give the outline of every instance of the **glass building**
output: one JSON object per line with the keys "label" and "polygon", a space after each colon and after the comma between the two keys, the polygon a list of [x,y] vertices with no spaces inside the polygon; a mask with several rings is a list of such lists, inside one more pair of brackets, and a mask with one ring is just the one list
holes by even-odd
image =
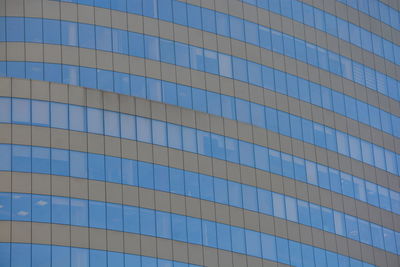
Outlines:
{"label": "glass building", "polygon": [[263,266],[344,267],[400,266],[400,1],[394,0],[0,0],[0,267],[132,267]]}

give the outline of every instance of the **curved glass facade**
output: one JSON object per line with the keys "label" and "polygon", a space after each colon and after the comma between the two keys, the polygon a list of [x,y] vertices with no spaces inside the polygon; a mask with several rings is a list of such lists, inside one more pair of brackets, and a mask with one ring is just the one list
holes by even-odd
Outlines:
{"label": "curved glass facade", "polygon": [[[312,5],[301,1],[243,0],[182,1],[178,0],[42,0],[38,1],[0,0],[0,267],[98,267],[298,266],[363,267],[400,265],[400,144],[399,13],[394,4],[377,1],[321,1]],[[360,17],[346,19],[350,11]],[[381,27],[392,32],[380,32]]]}

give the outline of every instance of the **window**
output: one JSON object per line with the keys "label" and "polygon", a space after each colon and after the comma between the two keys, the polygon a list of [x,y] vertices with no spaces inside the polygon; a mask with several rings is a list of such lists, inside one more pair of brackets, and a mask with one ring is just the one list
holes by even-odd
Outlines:
{"label": "window", "polygon": [[108,203],[106,203],[107,211],[107,229],[122,231],[123,222],[122,215],[122,206],[118,204]]}
{"label": "window", "polygon": [[114,90],[114,85],[113,80],[114,82],[113,75],[113,71],[103,70],[98,69],[97,72],[97,88],[106,91],[113,92]]}
{"label": "window", "polygon": [[72,151],[70,151],[70,175],[74,177],[82,178],[86,178],[87,176],[87,154],[82,152]]}
{"label": "window", "polygon": [[139,233],[139,209],[136,207],[126,206],[126,204],[123,208],[124,227],[124,231],[126,232],[135,233]]}

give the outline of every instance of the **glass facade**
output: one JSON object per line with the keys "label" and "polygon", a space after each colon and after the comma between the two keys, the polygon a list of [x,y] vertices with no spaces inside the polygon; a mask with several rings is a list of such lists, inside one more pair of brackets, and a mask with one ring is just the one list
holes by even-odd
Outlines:
{"label": "glass facade", "polygon": [[[190,2],[175,0],[45,0],[25,2],[6,0],[0,3],[0,83],[0,266],[9,267],[102,267],[293,266],[361,266],[400,266],[400,79],[399,9],[394,4],[381,1],[341,0],[309,4],[295,0],[221,0]],[[349,18],[350,11],[360,18]],[[379,29],[390,29],[390,34]]]}

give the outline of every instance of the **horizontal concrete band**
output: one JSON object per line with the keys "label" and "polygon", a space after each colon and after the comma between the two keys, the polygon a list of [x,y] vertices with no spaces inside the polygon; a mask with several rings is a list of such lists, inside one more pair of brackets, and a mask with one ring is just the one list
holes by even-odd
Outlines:
{"label": "horizontal concrete band", "polygon": [[[348,9],[352,11],[353,12],[349,14],[349,19],[356,20],[353,18],[351,18],[351,14],[354,14],[354,12],[359,12],[359,16],[365,16],[371,19],[371,21],[372,21],[376,23],[382,23],[382,27],[385,32],[386,30],[385,26],[389,26],[392,30],[396,31],[400,31],[398,26],[397,28],[389,23],[386,22],[382,19],[381,18],[379,13],[378,17],[374,17],[374,16],[366,12],[361,8],[360,7],[354,8],[353,6],[347,5],[345,1],[337,1],[336,6],[342,9],[344,8]],[[396,2],[384,1],[376,0],[378,1],[374,1],[375,3],[379,1],[381,3],[385,5],[390,9],[393,9],[394,12],[399,12]],[[377,10],[374,10],[374,12],[378,11],[380,13],[381,9],[381,5],[380,7],[379,5]],[[387,35],[387,33],[383,33],[381,34]],[[371,8],[366,8],[369,9]],[[372,11],[367,11],[370,12]]]}
{"label": "horizontal concrete band", "polygon": [[[120,267],[125,266],[132,266],[163,265],[171,266],[174,264],[179,264],[179,266],[200,267],[199,265],[195,265],[188,263],[174,261],[160,258],[144,256],[130,253],[124,253],[113,251],[99,250],[80,247],[62,246],[45,244],[23,243],[6,243],[0,242],[0,249],[2,253],[2,263],[4,267],[17,264],[21,264],[21,260],[26,265],[35,265],[38,261],[43,265],[49,265],[58,266],[58,264],[62,264],[66,266],[74,266],[78,265],[91,266],[99,266],[95,264],[100,264],[103,266],[115,265]],[[20,255],[24,255],[24,257],[19,257]]]}
{"label": "horizontal concrete band", "polygon": [[[223,84],[232,82],[233,89],[233,82],[236,86],[235,92],[215,92],[215,90],[202,89],[204,94],[210,92],[218,94],[218,96],[227,97],[231,100],[239,101],[244,100],[246,105],[253,104],[262,109],[272,109],[284,112],[294,116],[299,119],[312,120],[319,124],[325,125],[333,129],[350,134],[371,142],[380,142],[385,141],[384,146],[388,142],[388,149],[392,150],[396,150],[397,146],[393,145],[393,142],[398,142],[400,148],[400,139],[389,133],[388,130],[383,131],[372,126],[372,124],[365,124],[334,112],[301,100],[261,88],[252,86],[250,91],[245,83],[234,81],[230,81],[221,78],[220,83],[218,77],[213,77],[206,74],[204,82],[214,85],[213,88],[219,88],[219,83]],[[394,116],[388,118],[392,126],[391,120],[398,119],[392,114],[384,113],[388,116]],[[195,74],[198,71],[188,70],[188,76]],[[141,62],[149,67],[152,63],[146,60]],[[165,96],[158,101],[166,102]],[[124,73],[115,72],[115,74],[128,75]],[[146,87],[146,91],[150,94],[150,88]],[[144,78],[141,76],[137,76],[133,74],[135,78]],[[256,123],[249,122],[254,128]],[[154,82],[160,83],[162,80],[154,80]],[[18,62],[8,62],[11,63],[25,63],[20,61]],[[372,136],[379,136],[379,138],[372,138]],[[96,71],[96,68],[91,68],[91,70]],[[192,90],[198,90],[194,86]],[[229,118],[228,114],[223,117]],[[71,65],[70,67],[80,67]],[[4,95],[9,95],[5,91]],[[164,66],[163,62],[160,66]],[[262,129],[266,128],[265,125]]]}
{"label": "horizontal concrete band", "polygon": [[[246,128],[240,129],[245,125],[236,123],[230,124],[230,120],[224,120],[225,128],[233,130],[226,133],[236,133],[239,128],[239,135],[244,134],[238,139],[274,149],[303,158],[314,161],[337,169],[341,166],[343,171],[354,174],[363,178],[366,174],[362,170],[366,168],[377,171],[382,172],[381,170],[355,160],[351,160],[353,166],[349,165],[349,162],[345,156],[339,155],[335,152],[325,150],[321,148],[284,136],[280,136],[273,132],[257,131],[257,129]],[[213,116],[205,117],[200,113],[194,113],[199,115],[196,119],[197,125],[191,124],[190,127],[195,127],[219,134],[225,133],[220,124],[216,130],[210,131],[210,121],[211,125],[218,125],[213,123]],[[128,110],[128,114],[135,114],[134,107],[145,117],[149,117],[150,113],[156,114],[150,111],[150,106],[145,107],[150,102],[136,99],[136,106],[133,101],[126,104],[132,104],[133,106],[123,108],[124,104],[121,107],[121,111]],[[170,105],[161,105],[162,109],[158,109],[160,116],[155,116],[165,122],[165,109],[167,112],[167,117],[174,118],[171,123],[182,124],[180,119],[181,109],[177,108],[172,109]],[[119,110],[118,103],[118,97],[114,94],[104,93],[108,102],[118,108],[115,109]],[[286,141],[284,145],[279,146],[279,139]],[[218,118],[214,123],[222,123]],[[303,148],[295,148],[302,143]],[[11,131],[11,127],[8,131],[4,128],[4,133]],[[389,175],[390,179],[395,177],[394,175]],[[120,99],[126,101],[126,96]],[[101,96],[101,93],[97,92],[97,96]],[[169,110],[171,110],[171,116],[169,116]],[[157,107],[158,104],[151,102]],[[141,106],[146,108],[142,111]],[[13,127],[24,127],[16,125]],[[79,88],[71,87],[77,89],[79,93]],[[8,133],[7,138],[11,138]],[[374,180],[374,175],[370,177]],[[254,139],[251,134],[253,131]],[[184,117],[184,113],[182,113],[182,118]],[[134,100],[133,97],[128,99]],[[358,172],[353,172],[358,170]]]}
{"label": "horizontal concrete band", "polygon": [[[197,217],[201,217],[210,220],[233,225],[240,227],[249,227],[248,229],[259,231],[259,224],[253,220],[259,216],[273,219],[284,222],[286,219],[281,219],[275,216],[242,208],[207,200],[201,197],[193,197],[182,194],[123,184],[55,175],[50,175],[34,173],[8,172],[0,172],[0,176],[2,179],[0,192],[29,193],[47,195],[52,195],[85,199],[121,204],[136,205],[143,205],[142,207],[154,209],[156,206],[158,210]],[[320,192],[321,200],[307,199],[307,195],[297,195],[288,189],[286,193],[280,193],[280,195],[288,196],[324,207],[342,212],[385,227],[396,231],[400,231],[400,227],[397,223],[399,220],[399,215],[386,212],[381,213],[374,207],[348,199],[338,200],[332,203],[323,199],[330,196],[328,192]],[[237,214],[232,218],[241,218],[241,214],[246,214],[253,219],[249,221],[240,219],[235,221],[230,221],[230,217],[226,215],[230,209],[230,213]],[[301,224],[297,224],[302,227],[318,231],[323,231],[320,229]],[[219,212],[214,214],[213,209],[214,204]],[[272,190],[275,188],[265,188],[262,186],[258,188],[268,190]],[[309,188],[309,191],[318,192],[316,188]],[[331,232],[324,232],[333,236],[338,236]],[[282,177],[272,177],[277,181]],[[208,212],[204,213],[207,208],[212,208]],[[353,209],[350,207],[357,207],[357,212]],[[387,219],[381,221],[380,216]],[[303,185],[297,185],[297,190]],[[287,221],[287,222],[296,224],[296,222]],[[227,178],[228,182],[233,179]],[[376,213],[376,217],[371,215]]]}
{"label": "horizontal concrete band", "polygon": [[[110,230],[65,225],[41,223],[29,222],[15,222],[11,222],[11,229],[7,227],[2,227],[3,238],[5,242],[9,242],[10,239],[13,242],[36,242],[32,240],[33,235],[29,233],[31,231],[30,227],[36,225],[51,225],[53,229],[56,228],[65,230],[63,241],[59,240],[64,244],[54,243],[58,245],[67,245],[73,233],[70,229],[82,229],[98,230],[109,233]],[[367,255],[361,255],[366,251],[372,252],[374,254],[384,254],[385,252],[378,249],[374,249],[368,246],[363,245],[351,240],[336,237],[337,249],[332,250],[332,252],[337,253],[361,260],[369,262],[374,260],[369,260]],[[332,236],[325,235],[321,232],[310,231],[309,229],[302,227],[300,231],[304,232],[302,236],[310,235],[309,238],[320,240],[316,242],[323,242],[318,245],[312,245],[312,246],[324,248],[324,239],[328,240],[331,242],[335,242]],[[126,233],[118,231],[110,231],[118,234],[119,236],[124,238],[127,235],[133,235],[130,233]],[[12,226],[24,224],[26,230],[16,228]],[[389,253],[388,256],[394,260],[398,257]],[[275,220],[275,225],[281,225],[279,227],[286,227]],[[46,235],[45,233],[41,239],[46,239]],[[8,221],[3,221],[2,224],[7,224]],[[261,218],[264,220],[268,221],[268,218]],[[359,252],[354,253],[354,249]],[[274,223],[273,221],[269,221],[269,223]],[[81,236],[85,239],[88,237]],[[56,234],[52,233],[52,237]],[[271,235],[275,235],[275,233],[271,233]],[[109,250],[113,250],[112,248],[108,248]],[[301,243],[307,244],[302,241]],[[338,247],[340,243],[341,247]],[[98,249],[100,248],[94,247],[92,247]],[[296,229],[292,227],[291,229]],[[297,231],[299,231],[298,227]]]}
{"label": "horizontal concrete band", "polygon": [[[146,68],[146,76],[160,79],[160,72],[167,72],[163,75],[172,77],[171,70],[167,71],[156,64],[160,64],[174,68],[190,71],[211,77],[220,77],[216,75],[165,63],[148,59],[144,60],[156,65],[150,69],[148,63],[144,64],[143,59],[111,52],[95,50],[70,46],[64,46],[49,44],[22,43],[18,42],[0,43],[0,49],[4,51],[7,60],[12,61],[25,61],[53,63],[59,63],[89,67],[97,67],[101,69],[117,71],[134,74],[143,75]],[[379,105],[376,97],[371,99],[368,95],[379,95],[381,108],[398,116],[400,115],[397,101],[378,92],[342,77],[286,56],[273,52],[265,52],[251,60],[268,67],[273,68],[327,87],[378,107]],[[204,79],[197,78],[193,75],[191,78],[194,87],[203,88],[205,83]],[[178,79],[182,79],[182,82],[186,84],[190,83],[190,77],[181,77],[178,73]],[[247,86],[250,84],[224,77],[221,78],[227,81],[233,81]],[[250,87],[258,87],[251,83]],[[260,58],[263,62],[257,62]],[[109,58],[115,57],[113,61]],[[52,56],[49,59],[50,52]],[[44,56],[42,52],[46,52]]]}
{"label": "horizontal concrete band", "polygon": [[[135,114],[134,108],[132,107],[136,106],[138,112],[143,113],[139,115],[143,115],[146,117],[150,117],[150,114],[152,113],[153,117],[157,114],[156,113],[154,113],[154,108],[153,110],[152,108],[153,112],[152,112],[150,112],[149,107],[144,107],[145,103],[149,103],[149,101],[145,101],[142,103],[143,102],[139,99],[136,99],[136,104],[135,106],[134,102],[129,102],[128,104],[134,105],[129,108],[127,107],[124,108],[124,105],[121,106],[121,110],[123,109],[128,113]],[[119,110],[118,104],[119,102],[118,98],[112,97],[110,96],[117,96],[114,94],[105,93],[104,95],[108,97],[105,97],[105,104],[106,108],[111,106],[111,110]],[[79,88],[75,87],[70,87],[70,90],[72,90],[70,93],[70,97],[74,95],[77,97],[79,104],[85,104],[85,97],[80,93]],[[171,116],[168,115],[168,108],[169,106],[167,104],[167,117],[171,118],[175,118],[171,121],[174,123],[181,123],[180,119],[176,120],[176,118],[178,118],[180,117],[179,112],[174,114],[175,113],[171,113]],[[102,96],[102,93],[93,91],[91,90],[89,90],[86,92],[95,93],[94,95],[91,95],[91,97],[88,97],[88,101],[91,99],[100,99],[98,98]],[[67,87],[62,87],[56,90],[64,90],[62,94],[68,97]],[[18,84],[17,82],[16,87],[20,89],[26,86],[26,84]],[[161,114],[161,118],[156,116],[157,119],[165,120],[164,115],[165,117],[164,111],[162,116]],[[207,129],[205,130],[209,131],[209,122],[207,122],[206,127],[202,129]],[[195,120],[199,122],[205,118],[199,117],[200,118]],[[278,150],[282,150],[278,145],[278,147],[272,147]],[[51,95],[54,97],[59,93],[54,93]],[[18,96],[18,91],[15,91],[13,89],[13,95],[14,93],[15,92]],[[252,141],[252,139],[244,139],[240,138],[240,139],[245,140]],[[192,127],[196,126],[194,124],[190,124],[191,128]],[[361,173],[360,177],[364,177],[364,175],[365,174]],[[45,90],[44,92],[48,90],[48,88],[41,88]],[[74,99],[70,98],[70,101],[74,102]],[[68,100],[62,100],[62,102],[68,102]],[[197,124],[197,127],[201,127],[201,124]],[[290,148],[288,152],[287,150],[286,152],[292,153]],[[154,103],[153,101],[152,105],[156,105],[158,103]],[[212,120],[212,115],[211,118],[211,125],[213,125]],[[14,127],[23,127],[21,126],[15,125]],[[161,109],[161,110],[165,111],[165,107]],[[223,129],[222,132],[218,132],[218,131],[215,133],[223,133]],[[8,132],[8,130],[5,130],[4,133]],[[121,100],[125,100],[125,98],[121,98]],[[23,143],[27,141],[22,141],[22,144],[25,144]],[[110,101],[109,104],[107,104],[107,101]],[[318,157],[319,160],[321,160],[321,157]],[[61,99],[54,99],[58,101]],[[313,154],[308,154],[308,156],[312,155]],[[42,85],[42,83],[39,83],[39,85]],[[103,104],[101,104],[101,107],[103,107]],[[236,130],[232,131],[234,132],[238,131]],[[264,143],[261,143],[261,145],[264,145]],[[21,133],[24,132],[26,131],[21,131]],[[300,156],[303,157],[302,153]],[[113,106],[117,108],[112,108]],[[284,148],[283,152],[284,151],[286,150]],[[234,129],[237,127],[236,125]],[[30,95],[30,93],[27,94]],[[44,98],[46,98],[45,95]],[[35,128],[36,127],[32,128],[35,129]],[[78,150],[80,150],[79,147]],[[395,177],[396,176],[392,177],[395,178]],[[375,182],[374,179],[373,182]],[[19,80],[14,80],[17,81]],[[74,91],[77,90],[79,91]],[[37,93],[32,93],[35,94]],[[39,99],[41,98],[40,96]],[[132,99],[134,98],[129,98]],[[183,112],[182,115],[184,114]],[[183,116],[182,119],[184,118]],[[322,163],[325,164],[327,163]],[[331,166],[334,167],[336,166]],[[351,167],[350,170],[351,172]]]}
{"label": "horizontal concrete band", "polygon": [[[304,31],[315,30],[316,33],[325,37],[328,32],[321,31],[317,29],[272,12],[259,8],[255,11],[254,7],[250,6],[244,2],[242,11],[242,3],[238,2],[224,3],[222,8],[221,3],[217,4],[217,11],[212,4],[206,3],[195,3],[194,5],[209,9],[240,18],[241,19],[245,16],[245,20],[292,35],[298,35],[297,37],[301,39],[306,40],[309,35],[304,35]],[[109,11],[110,9],[103,9],[101,8],[78,4],[77,7],[83,11],[76,11],[78,16],[80,20],[90,22],[96,21],[96,24],[103,23],[103,26],[108,26],[108,21],[99,19],[99,16],[95,16],[95,14]],[[330,39],[336,40],[354,48],[357,52],[362,51],[369,52],[357,46],[340,39],[329,34]],[[143,17],[136,14],[122,12],[120,11],[111,9],[111,13],[130,19],[134,16]],[[287,27],[288,22],[292,22],[295,24],[295,28],[301,26],[300,34],[298,30],[293,33],[292,29]],[[382,31],[376,29],[378,27],[370,27],[373,29],[365,29],[368,31],[378,35],[382,35]],[[70,3],[62,2],[60,6],[62,12],[64,8],[70,11],[72,8],[65,5]],[[282,27],[279,23],[269,22],[269,17],[272,20],[283,21],[286,27]],[[321,47],[327,48],[326,42],[322,42],[318,39]],[[352,18],[350,18],[352,23],[358,26],[359,22]],[[394,66],[396,65],[376,55],[375,56]],[[315,44],[318,42],[313,38],[308,38],[310,42]],[[164,20],[160,20],[160,23],[168,24],[174,24]],[[143,16],[144,19],[148,21],[154,20],[153,18]],[[379,26],[381,23],[374,19],[371,20]],[[390,28],[386,24],[382,24],[385,30]],[[365,16],[363,21],[368,20],[369,16]],[[257,21],[257,10],[259,14],[259,21]],[[386,36],[384,38],[391,40],[392,38]],[[121,23],[122,19],[118,22],[113,23]],[[123,24],[118,26],[126,27]],[[329,11],[331,14],[336,12]],[[394,39],[393,43],[397,43]],[[362,22],[361,25],[365,26]],[[346,17],[344,20],[348,20]]]}
{"label": "horizontal concrete band", "polygon": [[[3,241],[11,238],[1,238],[2,242],[9,242],[25,244],[29,243],[38,244],[62,246],[69,246],[77,248],[86,248],[133,254],[163,259],[179,261],[208,266],[216,266],[225,265],[241,267],[247,265],[246,261],[253,266],[278,266],[276,262],[274,262],[245,255],[187,243],[148,236],[128,233],[124,234],[116,231],[99,229],[51,224],[33,223],[31,227],[29,223],[21,222],[0,222],[0,225],[5,227],[32,232],[32,241],[29,241],[16,235],[16,230],[13,231],[13,238],[9,241]],[[281,263],[280,262],[279,266],[288,266]]]}
{"label": "horizontal concrete band", "polygon": [[[300,105],[299,101],[292,102],[290,98],[291,106],[296,110],[295,114],[305,113],[299,116],[297,115],[292,115],[298,120],[304,117],[314,117],[317,119],[316,122],[324,124],[334,124],[338,125],[338,128],[343,128],[345,133],[349,132],[349,134],[365,140],[372,139],[374,143],[375,142],[380,142],[374,140],[378,140],[382,143],[382,140],[387,143],[379,144],[381,146],[386,146],[386,149],[396,151],[397,147],[392,142],[398,142],[400,147],[400,139],[369,126],[363,124],[359,124],[345,117],[336,114],[332,112],[326,111],[320,108],[307,103]],[[275,98],[275,94],[270,92],[264,91],[260,91],[261,97],[265,96],[264,97],[270,104],[267,105],[261,104],[268,109],[268,105],[275,109],[276,101],[283,105],[284,109],[288,110],[290,106],[288,106],[287,98],[285,96],[277,95],[276,96],[276,100],[272,99],[268,99],[269,96]],[[379,138],[373,139],[371,137],[371,135],[379,136]],[[360,127],[366,130],[366,132],[359,130],[359,126]],[[327,123],[324,122],[323,117],[326,117]],[[350,124],[348,128],[346,125],[346,121]],[[288,113],[288,111],[284,111],[284,114]],[[304,119],[309,121],[312,119]],[[253,126],[254,128],[258,128],[257,126]],[[315,115],[313,114],[315,109]],[[22,90],[20,89],[14,89],[17,90]],[[7,95],[6,91],[4,94]],[[337,130],[333,128],[332,130]]]}
{"label": "horizontal concrete band", "polygon": [[[62,143],[56,144],[55,142],[54,146],[58,148],[63,148],[70,149],[68,144],[69,136],[72,136],[79,146],[73,145],[74,149],[81,151],[83,147],[88,147],[87,135],[92,137],[89,141],[96,140],[104,144],[104,139],[111,143],[106,145],[114,145],[113,151],[117,151],[121,151],[119,147],[115,150],[116,149],[115,145],[120,143],[119,138],[110,136],[103,137],[102,135],[93,134],[89,133],[72,131],[60,129],[51,129],[46,127],[34,126],[28,126],[12,124],[1,124],[4,134],[2,141],[6,143],[10,143],[13,138],[13,143],[18,144],[25,145],[29,145],[33,144],[47,147],[50,145],[48,141],[40,140],[41,136],[35,135],[40,132],[48,137],[52,136],[55,140],[62,141]],[[334,168],[346,166],[341,164],[346,164],[346,159],[342,155],[337,163],[340,165],[326,164],[326,162],[322,163],[320,159],[317,164],[322,164],[322,166],[328,166]],[[359,177],[369,180],[374,183],[377,183],[373,176],[367,176],[363,173]],[[223,162],[234,164],[240,164],[209,156],[205,155],[203,157],[215,160],[219,160]],[[355,165],[357,161],[349,162],[347,160],[347,166],[354,169],[357,166],[362,167],[362,165]],[[122,139],[125,144],[136,144],[136,140]],[[150,146],[151,148],[152,144],[151,143],[143,142],[138,141],[143,147]],[[31,137],[29,136],[33,136],[38,142],[31,143],[27,137]],[[99,152],[98,148],[94,148],[96,153],[103,153],[103,147]],[[179,148],[178,150],[169,147],[173,149],[169,151],[176,151],[176,153],[181,153]],[[387,176],[389,179],[388,183],[391,183],[392,176]],[[383,174],[381,170],[375,170],[375,172],[369,174],[371,175],[379,171]],[[387,182],[381,178],[378,183]],[[131,154],[133,151],[126,151],[123,153]],[[161,148],[161,150],[165,150],[164,146],[156,146]],[[194,153],[193,155],[203,156],[200,154]],[[186,151],[183,153],[191,153],[190,151]],[[288,178],[295,178],[289,175]],[[275,153],[273,148],[271,153]],[[118,154],[122,152],[116,152],[119,153],[115,156],[120,156]],[[255,166],[251,167],[251,166],[247,168],[254,168]],[[132,150],[136,153],[136,149]],[[393,176],[394,180],[397,176]],[[30,129],[33,129],[32,134]],[[22,134],[21,130],[25,131]],[[277,151],[278,154],[281,151]],[[270,171],[268,168],[266,171]],[[384,186],[386,184],[381,184]],[[285,152],[281,152],[285,154]]]}
{"label": "horizontal concrete band", "polygon": [[[72,65],[83,64],[83,62],[77,63],[82,60],[82,61],[86,61],[85,64],[89,64],[94,65],[97,63],[93,62],[89,63],[90,61],[89,62],[90,55],[91,55],[95,54],[93,50],[88,50],[88,54],[89,55],[84,55],[83,53],[79,59],[79,60],[77,58],[78,53],[74,54],[69,53],[68,52],[69,56],[65,56],[65,60],[68,60],[63,62],[64,63],[68,64],[68,62],[69,61]],[[39,44],[30,43],[26,43],[25,48],[27,55],[28,58],[35,58],[41,60],[43,60],[43,54],[43,47],[39,47],[36,46]],[[21,48],[21,43],[17,42],[13,43],[13,42],[9,43],[8,42],[7,48],[8,46],[7,53],[9,57],[8,60],[12,59],[14,54],[16,58],[21,58],[21,55],[24,55],[23,51],[19,51],[23,53],[17,53],[16,50],[18,47]],[[109,65],[112,62],[108,62],[108,66],[111,68],[116,69],[121,69],[122,65],[121,66],[122,59],[118,59],[120,60],[115,60],[114,64]],[[65,46],[61,53],[67,53],[66,47],[68,47],[68,49],[73,47],[77,47],[76,43],[75,45],[71,46]],[[278,63],[282,61],[278,60],[274,60],[273,61],[271,57],[271,60],[265,60],[268,62],[277,61],[274,63]],[[252,60],[255,62],[259,61],[259,53],[257,53],[256,60]],[[292,69],[292,65],[297,65],[295,64],[288,64],[287,69]],[[45,50],[46,51],[52,51],[50,48],[52,46],[45,45],[44,47],[46,47],[50,49]],[[61,58],[61,55],[56,55],[52,57],[55,58]],[[124,72],[129,72],[129,71],[126,65],[125,68]],[[96,52],[101,53],[106,51],[98,50],[100,51],[96,51]],[[285,69],[282,65],[279,69]],[[319,78],[315,77],[317,80],[321,80]],[[293,61],[292,59],[288,59],[286,60]],[[296,72],[296,70],[292,70],[292,72]],[[312,74],[312,70],[310,70],[310,74]],[[273,54],[269,55],[272,57],[274,55]],[[115,56],[119,55],[118,52]],[[101,64],[101,61],[97,62]],[[252,87],[254,85],[254,81],[253,83]],[[89,53],[90,51],[92,54]],[[3,45],[5,45],[4,42]],[[87,24],[82,24],[85,25]],[[251,52],[250,55],[252,54]],[[336,84],[335,87],[337,86]]]}

